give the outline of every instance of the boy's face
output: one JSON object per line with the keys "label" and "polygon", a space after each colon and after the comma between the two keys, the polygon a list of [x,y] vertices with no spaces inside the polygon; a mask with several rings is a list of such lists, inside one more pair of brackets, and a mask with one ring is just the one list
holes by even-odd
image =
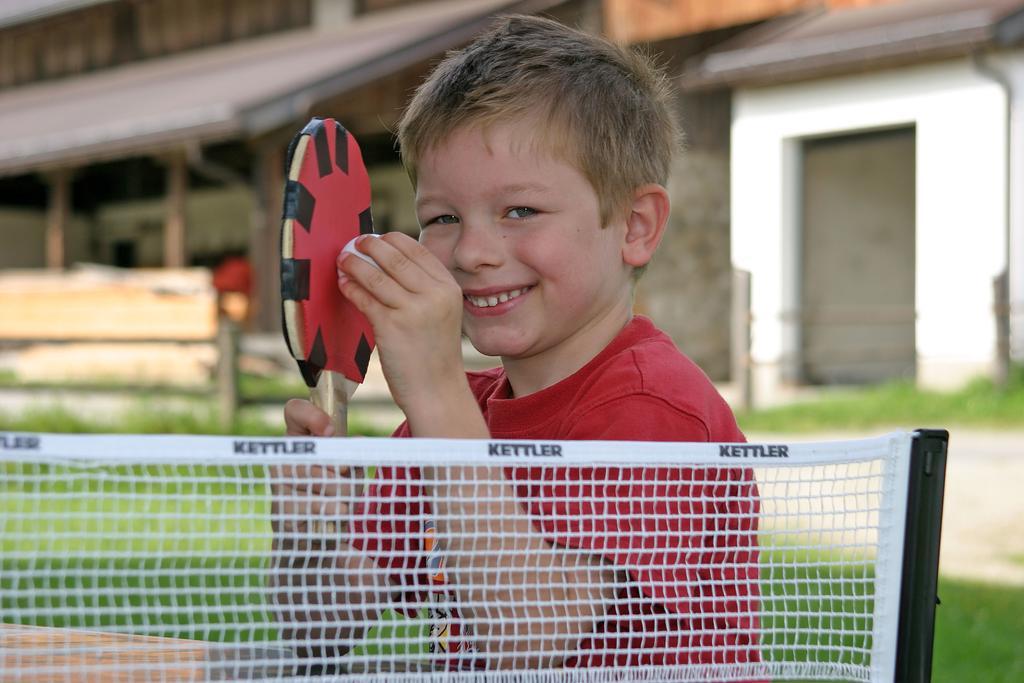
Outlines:
{"label": "boy's face", "polygon": [[558,363],[578,356],[587,361],[615,336],[631,313],[631,269],[621,258],[626,226],[622,220],[602,228],[598,198],[589,182],[574,165],[537,149],[528,123],[461,128],[423,155],[419,165],[416,200],[422,244],[446,266],[464,291],[463,331],[480,352],[505,359],[548,358]]}

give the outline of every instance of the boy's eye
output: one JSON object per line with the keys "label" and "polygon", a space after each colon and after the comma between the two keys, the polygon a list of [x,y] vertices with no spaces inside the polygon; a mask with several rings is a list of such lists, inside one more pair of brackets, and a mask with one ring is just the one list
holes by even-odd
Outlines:
{"label": "boy's eye", "polygon": [[536,210],[528,207],[514,207],[507,210],[506,217],[514,218],[518,219],[527,218],[536,214]]}
{"label": "boy's eye", "polygon": [[455,224],[459,222],[458,216],[448,214],[437,216],[427,221],[423,225],[425,226],[435,224],[439,224],[446,225]]}

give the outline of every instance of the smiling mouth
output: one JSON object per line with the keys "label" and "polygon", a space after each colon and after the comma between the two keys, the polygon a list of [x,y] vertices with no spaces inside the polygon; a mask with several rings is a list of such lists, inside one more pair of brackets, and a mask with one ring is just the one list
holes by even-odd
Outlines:
{"label": "smiling mouth", "polygon": [[519,289],[515,289],[484,297],[481,296],[465,295],[465,299],[475,306],[482,308],[492,307],[516,298],[526,293],[531,287],[524,287]]}

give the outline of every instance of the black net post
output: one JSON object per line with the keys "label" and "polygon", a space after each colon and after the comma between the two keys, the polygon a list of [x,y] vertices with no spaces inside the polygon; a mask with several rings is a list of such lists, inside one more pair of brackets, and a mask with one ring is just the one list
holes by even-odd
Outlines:
{"label": "black net post", "polygon": [[922,429],[915,431],[911,452],[897,649],[895,682],[900,683],[914,683],[931,681],[931,675],[936,606],[938,602],[938,571],[947,449],[949,435],[946,430]]}

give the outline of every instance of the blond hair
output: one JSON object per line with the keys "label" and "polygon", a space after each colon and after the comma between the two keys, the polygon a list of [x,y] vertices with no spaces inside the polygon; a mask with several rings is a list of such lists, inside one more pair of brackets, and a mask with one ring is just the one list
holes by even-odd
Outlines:
{"label": "blond hair", "polygon": [[460,128],[528,120],[537,123],[537,143],[580,169],[598,195],[604,226],[628,206],[636,189],[647,183],[666,184],[673,156],[682,138],[673,112],[671,87],[664,73],[647,57],[598,37],[547,19],[529,16],[510,16],[501,19],[464,49],[450,53],[415,92],[399,124],[398,137],[403,163],[415,186],[418,163],[424,154]]}

